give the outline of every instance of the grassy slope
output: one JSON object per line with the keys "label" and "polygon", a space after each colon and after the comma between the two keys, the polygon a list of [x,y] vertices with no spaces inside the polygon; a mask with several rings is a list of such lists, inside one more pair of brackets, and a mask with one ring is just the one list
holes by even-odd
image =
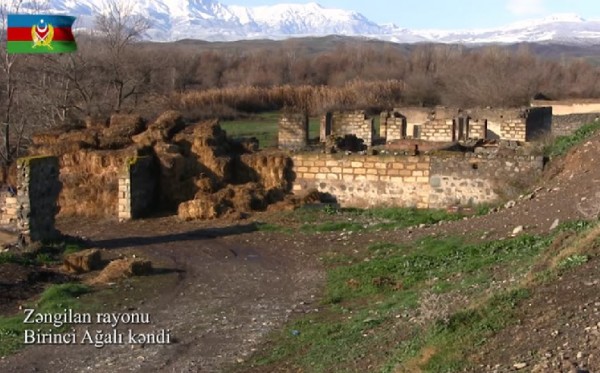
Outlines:
{"label": "grassy slope", "polygon": [[[558,271],[563,271],[585,262],[587,257],[570,247],[564,250],[563,258],[552,266],[542,265],[549,259],[548,250],[555,236],[567,232],[578,237],[587,237],[593,229],[586,223],[564,225],[551,236],[522,236],[501,241],[477,243],[466,243],[456,238],[426,239],[407,246],[383,242],[372,245],[363,257],[328,258],[329,267],[326,293],[318,312],[309,314],[293,321],[282,331],[274,335],[266,351],[254,357],[250,364],[262,371],[286,369],[316,372],[404,371],[453,372],[470,367],[468,356],[491,335],[514,322],[513,311],[528,294],[528,289],[538,281],[545,281]],[[499,279],[509,279],[508,285],[499,286]]]}

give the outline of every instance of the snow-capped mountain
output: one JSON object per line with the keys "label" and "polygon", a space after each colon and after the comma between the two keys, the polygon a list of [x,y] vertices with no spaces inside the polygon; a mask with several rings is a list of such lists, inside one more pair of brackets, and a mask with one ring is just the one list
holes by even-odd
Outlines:
{"label": "snow-capped mountain", "polygon": [[[122,3],[129,3],[131,11],[147,18],[152,26],[146,35],[147,39],[158,41],[171,41],[183,39],[199,39],[213,41],[223,41],[264,38],[271,39],[283,39],[292,37],[333,35],[359,36],[403,43],[431,42],[475,44],[490,43],[544,42],[583,44],[600,44],[600,20],[588,21],[571,14],[558,15],[542,19],[516,23],[500,29],[464,30],[410,30],[393,25],[378,25],[357,12],[345,10],[325,8],[314,2],[303,4],[281,4],[270,6],[247,7],[234,5],[228,6],[213,0],[117,0]],[[93,26],[95,15],[106,11],[106,2],[102,0],[50,0],[48,10],[53,13],[60,13],[78,16],[76,27],[85,29]]]}

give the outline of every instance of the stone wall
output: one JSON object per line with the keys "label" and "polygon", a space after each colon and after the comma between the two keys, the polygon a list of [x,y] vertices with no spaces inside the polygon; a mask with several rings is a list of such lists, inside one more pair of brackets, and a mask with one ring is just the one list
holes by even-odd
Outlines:
{"label": "stone wall", "polygon": [[379,205],[426,208],[442,208],[458,204],[465,205],[494,202],[500,198],[513,198],[524,186],[529,185],[540,175],[543,169],[543,158],[526,156],[504,156],[468,153],[462,154],[427,156],[356,156],[302,154],[293,157],[295,178],[293,189],[296,193],[315,188],[320,192],[328,194],[343,206],[364,208]]}
{"label": "stone wall", "polygon": [[285,113],[280,116],[278,129],[278,146],[282,149],[291,149],[295,150],[304,148],[307,146],[309,133],[308,134],[309,123],[308,116],[304,114],[293,114]]}
{"label": "stone wall", "polygon": [[335,155],[316,155],[306,154],[293,157],[294,169],[296,177],[293,189],[298,192],[316,188],[320,192],[334,196],[341,205],[364,208],[376,205],[386,204],[400,206],[412,206],[422,208],[428,207],[430,158],[426,156],[417,157],[397,156],[382,157],[378,156],[354,156],[342,157]]}
{"label": "stone wall", "polygon": [[118,186],[118,219],[121,221],[145,217],[152,213],[157,205],[157,197],[158,181],[156,168],[154,158],[150,156],[132,158],[126,163],[123,172],[119,175]]}
{"label": "stone wall", "polygon": [[30,158],[22,158],[17,160],[17,227],[27,240],[36,241],[50,240],[56,238],[59,234],[55,227],[55,216],[58,211],[57,202],[61,187],[59,179],[59,165],[57,157],[32,157]]}
{"label": "stone wall", "polygon": [[496,155],[492,156],[470,153],[446,157],[431,157],[430,181],[431,193],[429,200],[429,206],[433,208],[441,208],[453,205],[468,205],[494,202],[500,198],[513,198],[516,194],[520,193],[523,186],[530,185],[540,176],[543,169],[543,157],[515,156],[504,157]]}
{"label": "stone wall", "polygon": [[[395,111],[383,111],[380,116],[380,137],[385,139],[387,142],[392,141],[406,139],[408,134],[407,131],[406,117],[399,113]],[[412,133],[410,135],[412,138]]]}
{"label": "stone wall", "polygon": [[321,120],[321,139],[327,138],[328,136],[343,137],[347,135],[355,135],[360,139],[364,140],[365,145],[371,146],[375,135],[374,122],[372,118],[366,118],[365,111],[359,110],[357,111],[352,111],[328,113]]}
{"label": "stone wall", "polygon": [[16,196],[15,191],[8,190],[4,190],[0,192],[0,225],[8,226],[12,226],[16,224],[17,218],[17,209],[18,205]]}
{"label": "stone wall", "polygon": [[552,135],[557,136],[564,136],[572,134],[584,125],[600,120],[600,113],[590,113],[586,114],[555,115],[554,115],[552,119]]}

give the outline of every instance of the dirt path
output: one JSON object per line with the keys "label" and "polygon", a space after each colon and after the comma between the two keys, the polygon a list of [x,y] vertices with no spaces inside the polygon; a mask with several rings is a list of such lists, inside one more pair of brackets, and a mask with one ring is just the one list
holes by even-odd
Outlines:
{"label": "dirt path", "polygon": [[113,312],[110,301],[116,299],[117,311],[148,312],[151,318],[151,326],[135,326],[135,331],[169,329],[176,342],[169,345],[147,345],[142,348],[125,345],[109,346],[99,349],[87,345],[51,346],[32,346],[0,362],[0,372],[81,372],[86,371],[103,372],[150,371],[173,372],[205,372],[218,371],[220,367],[242,360],[251,353],[261,337],[274,328],[281,325],[299,303],[309,301],[322,281],[322,274],[318,267],[303,250],[303,243],[274,239],[260,232],[251,233],[252,225],[215,228],[208,228],[206,224],[182,223],[172,219],[164,218],[145,222],[135,222],[118,225],[113,222],[63,221],[60,227],[63,232],[87,237],[99,247],[107,248],[115,255],[137,255],[149,258],[162,269],[162,274],[146,277],[115,287],[105,309],[100,308],[99,312]]}

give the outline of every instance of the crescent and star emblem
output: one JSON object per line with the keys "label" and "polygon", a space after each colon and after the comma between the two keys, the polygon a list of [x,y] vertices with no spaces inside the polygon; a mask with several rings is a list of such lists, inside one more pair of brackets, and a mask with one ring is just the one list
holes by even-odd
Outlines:
{"label": "crescent and star emblem", "polygon": [[54,27],[50,24],[45,24],[43,18],[40,22],[40,24],[32,26],[31,31],[32,39],[34,44],[34,48],[42,46],[47,48],[52,49],[51,43],[54,35]]}

